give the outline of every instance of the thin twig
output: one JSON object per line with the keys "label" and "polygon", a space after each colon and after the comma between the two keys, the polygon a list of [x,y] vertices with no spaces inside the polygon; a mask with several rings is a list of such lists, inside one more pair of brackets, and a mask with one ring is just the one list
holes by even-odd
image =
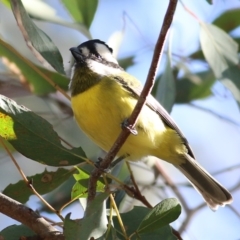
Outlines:
{"label": "thin twig", "polygon": [[116,204],[112,194],[109,195],[111,203],[114,209],[117,216],[117,218],[119,222],[120,227],[126,240],[129,239],[127,235],[126,230],[122,221],[122,219],[119,212]]}
{"label": "thin twig", "polygon": [[146,206],[149,208],[153,208],[151,204],[149,203],[145,197],[145,196],[142,195],[140,190],[139,189],[132,172],[130,165],[128,161],[126,161],[126,164],[128,168],[130,175],[130,177],[132,181],[134,188],[134,189],[130,187],[130,188],[127,186],[125,186],[125,188],[128,187],[128,191],[131,191],[133,194],[134,198],[135,198],[140,201]]}
{"label": "thin twig", "polygon": [[[114,210],[117,216],[118,221],[123,234],[126,240],[128,240],[129,239],[127,235],[126,230],[123,223],[122,219],[119,212],[118,208],[116,204],[112,193],[111,192],[109,196],[110,200],[110,204],[111,206]],[[107,189],[109,187],[108,184],[107,177],[106,179],[106,174],[103,174],[103,178]],[[111,219],[110,217],[109,219]],[[112,212],[112,209],[111,210]]]}
{"label": "thin twig", "polygon": [[229,118],[229,117],[221,115],[217,113],[212,110],[198,105],[193,103],[188,103],[189,106],[193,107],[206,112],[211,114],[223,120],[239,127],[240,127],[240,123]]}
{"label": "thin twig", "polygon": [[161,165],[159,161],[156,161],[155,167],[156,167],[158,171],[161,175],[165,181],[165,182],[172,190],[176,195],[180,201],[183,207],[187,214],[188,214],[190,210],[184,198],[180,192],[179,191],[175,184],[173,182],[164,169]]}
{"label": "thin twig", "polygon": [[104,159],[101,161],[99,169],[95,169],[92,173],[89,181],[88,192],[88,202],[91,202],[95,198],[96,192],[96,184],[98,179],[101,175],[103,169],[107,169],[110,165],[116,155],[130,134],[131,130],[130,129],[134,127],[138,119],[139,114],[144,105],[146,101],[147,97],[150,93],[154,84],[154,81],[159,61],[161,57],[166,36],[169,29],[171,25],[177,4],[177,0],[170,0],[163,22],[163,24],[156,44],[151,64],[145,85],[136,105],[128,121],[128,127],[124,128],[121,133]]}
{"label": "thin twig", "polygon": [[18,170],[19,172],[26,184],[37,197],[53,212],[57,214],[62,221],[64,221],[64,218],[60,215],[58,211],[53,208],[36,190],[33,186],[32,182],[28,180],[26,176],[22,170],[13,156],[8,148],[4,142],[4,140],[0,135],[0,142],[5,150],[8,154],[11,159]]}
{"label": "thin twig", "polygon": [[180,0],[179,2],[180,2],[185,10],[186,11],[195,19],[199,22],[200,22],[200,20],[195,13],[188,8],[183,2],[183,1]]}
{"label": "thin twig", "polygon": [[207,204],[203,203],[201,204],[195,208],[191,210],[189,210],[189,211],[186,216],[187,216],[185,220],[183,222],[181,226],[178,231],[181,235],[182,233],[186,228],[187,226],[190,222],[190,221],[193,217],[198,211],[199,210],[207,206],[205,205]]}
{"label": "thin twig", "polygon": [[236,164],[236,165],[231,166],[224,169],[221,169],[217,171],[211,173],[211,175],[215,175],[213,176],[220,174],[235,170],[238,168],[240,168],[240,164]]}

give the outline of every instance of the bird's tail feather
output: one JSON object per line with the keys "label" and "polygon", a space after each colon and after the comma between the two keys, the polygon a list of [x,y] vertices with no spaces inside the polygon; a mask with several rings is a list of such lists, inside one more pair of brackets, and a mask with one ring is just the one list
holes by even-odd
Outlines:
{"label": "bird's tail feather", "polygon": [[226,204],[230,204],[232,201],[232,197],[230,193],[222,186],[205,170],[197,163],[197,161],[187,154],[185,154],[184,157],[187,161],[183,164],[179,165],[175,165],[188,179],[203,197],[208,205],[213,211],[217,210],[218,206],[225,206]]}

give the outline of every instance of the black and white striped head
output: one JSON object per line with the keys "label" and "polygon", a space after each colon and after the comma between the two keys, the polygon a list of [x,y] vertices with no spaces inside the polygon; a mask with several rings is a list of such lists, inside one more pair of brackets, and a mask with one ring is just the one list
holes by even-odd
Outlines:
{"label": "black and white striped head", "polygon": [[70,48],[70,50],[75,60],[75,68],[78,67],[83,67],[81,66],[87,67],[94,72],[99,73],[97,74],[104,75],[113,74],[117,71],[122,70],[117,61],[112,54],[113,50],[104,42],[100,40],[96,39],[92,40],[90,40],[85,42],[81,44],[77,47]]}

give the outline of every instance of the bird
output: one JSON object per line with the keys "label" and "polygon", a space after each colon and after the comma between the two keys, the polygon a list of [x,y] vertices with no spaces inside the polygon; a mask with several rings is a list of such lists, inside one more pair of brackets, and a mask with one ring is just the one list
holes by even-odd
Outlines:
{"label": "bird", "polygon": [[[98,39],[93,39],[82,43],[78,46],[69,49],[74,59],[69,86],[71,97],[71,104],[75,119],[82,131],[94,142],[105,151],[108,152],[119,135],[122,129],[123,124],[130,116],[140,96],[143,87],[140,81],[125,71],[119,64],[117,60],[113,55],[113,49],[104,42]],[[207,204],[213,211],[217,210],[219,206],[225,206],[233,201],[231,194],[219,183],[197,162],[192,150],[187,140],[170,115],[158,101],[150,94],[147,98],[146,102],[141,111],[135,126],[136,134],[131,134],[127,139],[117,154],[118,157],[127,156],[125,160],[132,161],[138,161],[147,156],[154,156],[171,164],[181,171],[186,177],[196,190],[200,193]]]}

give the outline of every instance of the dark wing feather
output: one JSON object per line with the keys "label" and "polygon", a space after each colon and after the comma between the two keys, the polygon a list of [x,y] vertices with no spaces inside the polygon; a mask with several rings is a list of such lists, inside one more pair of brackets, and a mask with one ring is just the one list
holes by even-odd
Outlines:
{"label": "dark wing feather", "polygon": [[[186,146],[188,150],[188,154],[194,159],[195,159],[193,152],[187,140],[183,134],[174,121],[169,114],[157,100],[150,94],[147,99],[146,104],[147,106],[157,113],[165,124],[170,128],[174,130],[178,133],[182,140],[184,145]],[[141,93],[143,88],[140,84],[138,80],[134,78],[130,75],[128,75],[132,77],[129,80],[129,82],[124,81],[124,79],[120,77],[115,77],[114,75],[114,79],[118,82],[127,90],[133,94],[138,98],[139,97]]]}

